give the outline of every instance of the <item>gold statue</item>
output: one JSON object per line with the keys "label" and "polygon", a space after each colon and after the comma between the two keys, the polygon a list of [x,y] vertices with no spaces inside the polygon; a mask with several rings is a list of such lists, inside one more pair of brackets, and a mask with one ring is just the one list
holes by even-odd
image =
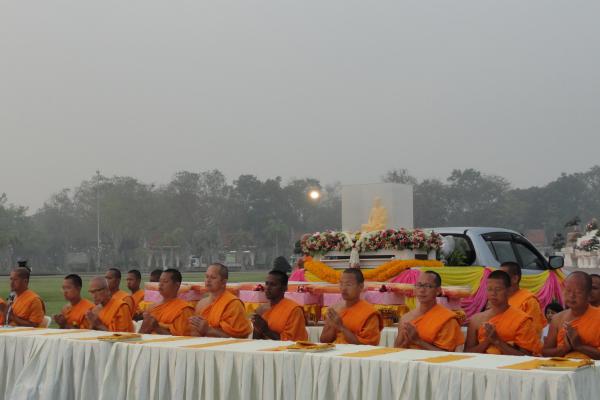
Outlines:
{"label": "gold statue", "polygon": [[387,208],[383,207],[381,198],[376,197],[373,202],[373,206],[370,212],[368,223],[361,226],[361,232],[368,232],[387,229],[386,228],[388,221],[388,215]]}

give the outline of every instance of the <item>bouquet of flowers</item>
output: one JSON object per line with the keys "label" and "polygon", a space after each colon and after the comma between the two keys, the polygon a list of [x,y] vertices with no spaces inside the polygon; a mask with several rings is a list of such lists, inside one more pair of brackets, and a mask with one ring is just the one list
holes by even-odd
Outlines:
{"label": "bouquet of flowers", "polygon": [[597,236],[593,236],[591,239],[582,241],[576,248],[578,250],[587,251],[589,252],[600,249],[600,242]]}

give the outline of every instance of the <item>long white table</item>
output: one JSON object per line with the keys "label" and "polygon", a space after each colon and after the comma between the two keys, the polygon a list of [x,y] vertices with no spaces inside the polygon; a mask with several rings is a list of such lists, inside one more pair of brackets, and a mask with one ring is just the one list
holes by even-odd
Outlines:
{"label": "long white table", "polygon": [[[418,360],[448,353],[410,350],[354,359],[341,355],[358,351],[381,349],[373,346],[338,345],[334,350],[322,353],[297,353],[268,350],[291,342],[261,341],[238,341],[223,343],[224,339],[206,338],[190,338],[141,344],[121,343],[107,343],[90,339],[106,333],[38,329],[26,331],[0,332],[0,397],[7,399],[189,399],[395,399],[522,399],[531,400],[596,399],[600,389],[600,364],[577,372],[504,370],[498,367],[525,361],[529,357],[475,355],[471,358],[439,364]],[[143,340],[163,340],[169,337],[143,334]],[[220,342],[214,347],[188,348],[183,346],[210,344]]]}

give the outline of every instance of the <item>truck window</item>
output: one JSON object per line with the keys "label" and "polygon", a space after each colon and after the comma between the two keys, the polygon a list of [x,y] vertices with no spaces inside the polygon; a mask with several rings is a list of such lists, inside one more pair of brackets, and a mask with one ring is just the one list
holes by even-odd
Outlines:
{"label": "truck window", "polygon": [[545,269],[544,266],[538,256],[533,251],[523,244],[515,241],[514,245],[521,259],[522,264],[522,268],[527,269],[541,269],[539,270]]}
{"label": "truck window", "polygon": [[486,241],[490,249],[494,255],[497,260],[501,263],[512,261],[513,262],[518,262],[517,256],[515,254],[512,245],[510,241]]}

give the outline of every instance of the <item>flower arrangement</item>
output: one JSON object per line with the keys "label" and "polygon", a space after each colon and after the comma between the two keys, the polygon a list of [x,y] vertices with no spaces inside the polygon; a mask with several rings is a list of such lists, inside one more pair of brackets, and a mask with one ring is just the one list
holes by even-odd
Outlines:
{"label": "flower arrangement", "polygon": [[319,232],[312,234],[306,234],[301,237],[301,249],[304,254],[316,255],[317,254],[324,254],[330,251],[351,251],[354,244],[353,239],[350,234],[344,232],[332,231],[327,231],[323,232]]}
{"label": "flower arrangement", "polygon": [[591,239],[582,241],[576,248],[577,250],[588,251],[588,252],[600,249],[600,241],[597,236],[593,236]]}
{"label": "flower arrangement", "polygon": [[355,249],[361,252],[384,250],[421,250],[428,251],[441,249],[442,243],[442,236],[432,231],[426,231],[419,229],[410,230],[401,228],[400,230],[391,229],[369,232],[342,232],[334,231],[318,232],[314,234],[306,234],[301,239],[301,248],[304,254],[313,256],[320,254],[324,254],[330,251],[342,251],[346,252]]}

